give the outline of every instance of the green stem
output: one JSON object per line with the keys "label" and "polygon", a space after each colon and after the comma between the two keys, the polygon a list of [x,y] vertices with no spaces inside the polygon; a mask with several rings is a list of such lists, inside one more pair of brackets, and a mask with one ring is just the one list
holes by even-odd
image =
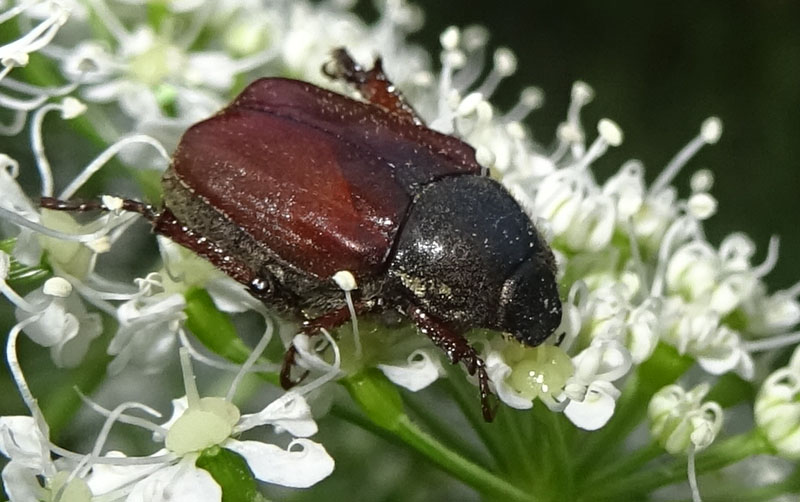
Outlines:
{"label": "green stem", "polygon": [[630,378],[624,389],[616,410],[610,422],[603,428],[588,438],[583,454],[579,454],[578,471],[591,472],[596,468],[605,465],[606,459],[611,457],[624,438],[641,422],[645,415],[645,411],[649,396],[640,386],[638,375],[634,374]]}
{"label": "green stem", "polygon": [[477,401],[473,396],[466,394],[464,385],[459,383],[464,381],[463,373],[458,372],[456,366],[451,366],[447,368],[448,376],[446,383],[450,391],[449,394],[455,397],[457,403],[462,412],[469,422],[473,430],[477,433],[479,438],[495,460],[502,471],[508,472],[508,464],[510,460],[507,456],[503,443],[495,435],[496,431],[489,428],[480,413]]}
{"label": "green stem", "polygon": [[624,457],[620,460],[612,463],[603,468],[598,470],[585,482],[585,486],[590,487],[584,491],[591,492],[591,487],[595,486],[602,486],[609,483],[615,482],[619,479],[641,469],[645,465],[659,456],[665,453],[664,449],[657,443],[653,442],[643,448],[637,450]]}
{"label": "green stem", "polygon": [[349,409],[343,406],[334,404],[331,408],[330,413],[333,416],[352,425],[360,428],[371,433],[377,437],[381,438],[386,441],[399,447],[405,448],[406,444],[388,430],[380,427],[360,413]]}
{"label": "green stem", "polygon": [[575,492],[575,483],[573,466],[574,462],[568,448],[564,428],[564,415],[551,411],[544,406],[540,406],[537,415],[547,427],[545,433],[550,447],[545,451],[549,457],[548,462],[553,471],[550,481],[551,488],[548,493],[559,494],[559,500],[573,500]]}
{"label": "green stem", "polygon": [[[534,457],[529,446],[529,441],[523,436],[519,422],[523,412],[502,405],[491,427],[501,428],[504,438],[503,445],[504,453],[508,460],[506,464],[506,472],[521,485],[529,487],[536,478],[537,473],[534,463]],[[528,419],[533,420],[533,416],[527,415]]]}
{"label": "green stem", "polygon": [[371,369],[345,378],[343,383],[355,401],[374,424],[402,440],[406,445],[424,456],[447,472],[483,494],[501,500],[533,502],[537,499],[480,466],[471,462],[447,447],[432,436],[424,432],[410,420],[403,410],[402,400],[395,386],[379,371]]}
{"label": "green stem", "polygon": [[479,466],[470,462],[447,448],[432,437],[423,432],[404,415],[397,424],[397,428],[394,432],[411,447],[424,455],[429,459],[457,478],[484,494],[490,494],[501,500],[516,501],[532,501],[537,500],[533,497]]}
{"label": "green stem", "polygon": [[[618,479],[612,484],[603,485],[599,484],[587,489],[592,489],[592,498],[617,500],[625,499],[625,495],[648,493],[659,487],[668,485],[680,481],[686,477],[686,460],[682,457],[656,469],[637,472],[626,478]],[[751,455],[769,452],[769,448],[762,437],[755,430],[747,433],[732,437],[709,448],[697,456],[696,471],[698,475],[710,471],[717,470],[728,465],[733,464]]]}
{"label": "green stem", "polygon": [[738,487],[734,490],[730,490],[726,492],[703,496],[704,502],[727,502],[733,500],[740,502],[768,502],[776,499],[783,495],[800,493],[800,470],[795,470],[789,477],[780,482],[776,483],[752,488],[742,487]]}
{"label": "green stem", "polygon": [[449,447],[474,463],[491,467],[495,467],[495,463],[494,459],[490,458],[487,451],[475,447],[463,437],[459,428],[455,427],[450,423],[445,423],[438,417],[431,413],[431,407],[422,405],[414,396],[404,396],[404,402],[412,412],[414,417],[420,421],[433,435]]}

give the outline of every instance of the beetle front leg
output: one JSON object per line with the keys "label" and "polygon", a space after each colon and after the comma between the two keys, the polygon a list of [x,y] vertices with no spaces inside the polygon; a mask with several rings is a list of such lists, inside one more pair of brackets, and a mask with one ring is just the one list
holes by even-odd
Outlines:
{"label": "beetle front leg", "polygon": [[410,305],[405,311],[408,316],[417,326],[422,333],[429,337],[437,347],[444,351],[451,363],[463,362],[470,375],[477,375],[483,418],[488,422],[493,421],[494,414],[488,398],[493,394],[489,387],[489,380],[484,361],[462,335],[456,332],[415,305]]}
{"label": "beetle front leg", "polygon": [[[164,208],[159,211],[154,206],[130,199],[114,199],[121,202],[119,209],[140,214],[152,224],[154,233],[167,237],[174,242],[187,248],[209,261],[223,272],[250,289],[251,294],[261,299],[264,295],[260,284],[264,283],[252,269],[226,252],[217,244],[189,229],[178,220],[168,208]],[[80,201],[66,201],[50,197],[44,197],[39,201],[42,208],[53,210],[75,212],[104,211],[112,211],[118,208],[108,207],[104,200]]]}
{"label": "beetle front leg", "polygon": [[[104,202],[100,200],[84,201],[67,201],[58,199],[51,197],[42,197],[40,200],[40,207],[47,209],[60,211],[81,212],[86,212],[98,210],[103,211],[113,211],[114,209],[106,206]],[[160,213],[153,206],[136,200],[113,198],[121,202],[120,209],[129,212],[134,212],[142,215],[149,221],[154,222]]]}
{"label": "beetle front leg", "polygon": [[[309,319],[303,322],[301,329],[302,333],[310,337],[317,335],[322,329],[331,330],[336,328],[346,323],[351,318],[349,309],[346,305],[337,309],[333,310],[313,319]],[[292,380],[291,376],[291,372],[296,360],[297,350],[294,344],[291,344],[285,353],[280,373],[280,382],[281,386],[284,390],[288,390],[301,382],[307,376],[308,371],[304,372],[298,380]],[[354,309],[357,314],[364,312],[368,307],[364,304],[359,302],[354,304]]]}
{"label": "beetle front leg", "polygon": [[325,75],[334,80],[343,80],[355,86],[364,99],[403,119],[415,124],[423,124],[422,120],[404,98],[400,92],[383,71],[381,58],[376,58],[371,69],[366,70],[354,60],[347,50],[343,48],[338,48],[333,51],[331,60],[324,65],[322,70]]}

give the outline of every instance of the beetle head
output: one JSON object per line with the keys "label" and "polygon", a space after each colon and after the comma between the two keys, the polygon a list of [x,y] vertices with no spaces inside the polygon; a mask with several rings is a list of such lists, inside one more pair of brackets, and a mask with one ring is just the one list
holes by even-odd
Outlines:
{"label": "beetle head", "polygon": [[487,177],[473,176],[454,176],[428,184],[417,194],[398,237],[387,275],[394,277],[415,303],[443,321],[462,328],[481,327],[510,333],[527,345],[539,345],[556,329],[561,319],[561,304],[555,279],[556,268],[552,252],[517,202],[499,183]]}
{"label": "beetle head", "polygon": [[499,328],[514,335],[521,342],[530,346],[537,346],[550,336],[560,324],[562,316],[562,307],[553,271],[552,258],[541,255],[535,255],[522,263],[504,283],[499,304],[498,321]]}

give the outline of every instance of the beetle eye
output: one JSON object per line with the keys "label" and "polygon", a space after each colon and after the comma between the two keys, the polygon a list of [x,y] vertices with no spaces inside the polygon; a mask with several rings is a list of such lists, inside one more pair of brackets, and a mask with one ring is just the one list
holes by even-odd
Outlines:
{"label": "beetle eye", "polygon": [[500,329],[509,332],[526,345],[535,346],[545,341],[555,330],[561,322],[562,308],[557,288],[552,271],[543,260],[529,259],[521,264],[504,284],[499,309]]}
{"label": "beetle eye", "polygon": [[267,294],[272,294],[274,287],[271,280],[261,277],[257,277],[250,282],[250,288],[256,296]]}

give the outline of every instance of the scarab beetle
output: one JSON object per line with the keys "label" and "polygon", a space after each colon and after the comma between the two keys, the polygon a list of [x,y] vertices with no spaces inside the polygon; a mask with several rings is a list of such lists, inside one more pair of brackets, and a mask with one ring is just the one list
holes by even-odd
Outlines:
{"label": "scarab beetle", "polygon": [[[461,334],[477,326],[509,333],[528,346],[540,345],[560,324],[561,312],[553,253],[520,206],[502,186],[482,171],[471,145],[427,128],[384,75],[379,58],[369,71],[359,66],[344,49],[338,49],[323,70],[328,76],[353,84],[366,101],[355,100],[301,81],[268,77],[252,83],[226,109],[186,130],[162,179],[163,205],[159,208],[126,199],[123,208],[141,213],[152,222],[154,231],[200,254],[246,287],[264,303],[305,320],[303,329],[309,333],[343,324],[350,316],[342,293],[331,277],[343,269],[355,275],[358,285],[354,298],[358,313],[393,309],[414,322],[455,363],[462,361],[471,375],[477,373],[484,417],[491,421],[489,381],[483,361]],[[43,199],[43,207],[65,210],[105,209],[101,203],[80,203]],[[294,349],[289,347],[281,376],[283,386],[290,387]]]}

